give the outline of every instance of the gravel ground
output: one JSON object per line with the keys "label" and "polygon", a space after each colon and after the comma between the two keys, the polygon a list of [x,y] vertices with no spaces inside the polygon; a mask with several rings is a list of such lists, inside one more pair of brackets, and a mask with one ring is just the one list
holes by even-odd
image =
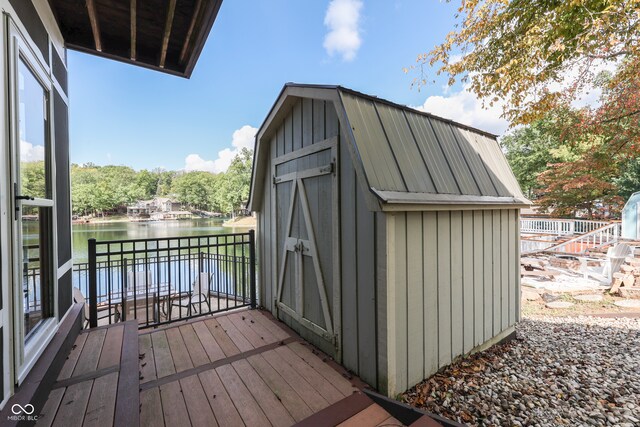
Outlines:
{"label": "gravel ground", "polygon": [[640,426],[640,318],[617,318],[535,316],[523,320],[517,327],[517,339],[458,361],[405,393],[401,398],[407,403],[469,425],[532,426]]}

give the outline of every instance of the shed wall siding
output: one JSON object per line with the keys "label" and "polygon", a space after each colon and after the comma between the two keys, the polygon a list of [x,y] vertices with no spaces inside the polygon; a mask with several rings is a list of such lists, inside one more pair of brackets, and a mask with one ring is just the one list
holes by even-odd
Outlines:
{"label": "shed wall siding", "polygon": [[[346,142],[339,140],[339,217],[341,225],[339,237],[341,260],[340,278],[342,284],[341,301],[342,330],[341,335],[343,365],[358,375],[365,381],[376,388],[379,380],[378,372],[380,364],[379,331],[377,327],[377,286],[380,274],[386,275],[384,268],[381,274],[377,267],[379,263],[376,250],[379,246],[384,249],[386,220],[384,214],[369,211],[362,189],[357,180],[356,174]],[[294,103],[269,141],[270,160],[265,170],[266,176],[262,191],[263,206],[258,214],[257,247],[259,268],[260,302],[268,311],[275,312],[274,301],[277,284],[278,257],[282,250],[274,238],[277,217],[288,213],[278,211],[272,200],[273,185],[271,179],[274,174],[271,164],[271,159],[284,155],[340,134],[340,124],[333,104],[321,100],[301,99]],[[331,354],[326,342],[306,330],[285,314],[281,314],[282,320],[306,339]],[[324,252],[320,256],[331,256],[331,248],[318,248]]]}
{"label": "shed wall siding", "polygon": [[433,374],[442,367],[512,327],[519,318],[519,233],[518,228],[519,210],[505,210],[446,211],[434,212],[407,212],[387,215],[388,262],[386,283],[387,305],[387,361],[388,379],[380,390],[392,396],[407,389]]}

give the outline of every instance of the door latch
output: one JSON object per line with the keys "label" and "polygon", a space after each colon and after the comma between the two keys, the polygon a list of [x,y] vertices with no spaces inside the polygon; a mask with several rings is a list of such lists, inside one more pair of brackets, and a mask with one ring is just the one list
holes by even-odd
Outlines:
{"label": "door latch", "polygon": [[25,195],[19,195],[17,194],[18,190],[18,184],[14,182],[14,189],[15,209],[15,220],[19,220],[18,219],[20,208],[17,202],[17,201],[22,200],[35,200],[35,198],[31,196]]}

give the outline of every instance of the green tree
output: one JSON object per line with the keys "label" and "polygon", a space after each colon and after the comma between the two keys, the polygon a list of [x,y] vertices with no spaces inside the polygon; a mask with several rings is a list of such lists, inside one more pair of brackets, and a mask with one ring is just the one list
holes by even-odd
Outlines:
{"label": "green tree", "polygon": [[21,180],[21,194],[33,197],[42,198],[46,197],[45,190],[46,192],[45,183],[45,161],[37,161],[35,162],[22,162],[20,166]]}
{"label": "green tree", "polygon": [[253,159],[253,151],[244,147],[240,152],[232,161],[227,171],[223,174],[220,184],[220,206],[225,213],[229,213],[235,218],[235,213],[248,199],[249,194]]}
{"label": "green tree", "polygon": [[158,190],[159,180],[159,175],[153,172],[146,170],[142,170],[137,173],[136,178],[136,183],[141,193],[143,199],[149,199],[156,195]]}
{"label": "green tree", "polygon": [[619,171],[614,178],[613,181],[617,187],[619,196],[625,201],[635,192],[640,191],[640,158],[635,157],[624,161],[620,167]]}
{"label": "green tree", "polygon": [[561,105],[567,105],[589,89],[604,66],[615,64],[623,58],[616,74],[617,81],[611,87],[615,100],[625,100],[637,92],[638,66],[640,59],[640,3],[636,0],[462,0],[455,16],[459,21],[443,42],[427,53],[418,56],[417,63],[423,74],[416,79],[418,84],[426,84],[428,80],[425,65],[437,65],[436,73],[448,75],[450,85],[459,80],[468,83],[471,91],[489,103],[504,100],[504,117],[514,124],[529,123],[542,118],[549,111]]}
{"label": "green tree", "polygon": [[199,209],[209,209],[211,205],[211,198],[212,190],[216,183],[216,179],[214,175],[208,172],[195,171],[176,176],[172,182],[172,191],[180,203]]}

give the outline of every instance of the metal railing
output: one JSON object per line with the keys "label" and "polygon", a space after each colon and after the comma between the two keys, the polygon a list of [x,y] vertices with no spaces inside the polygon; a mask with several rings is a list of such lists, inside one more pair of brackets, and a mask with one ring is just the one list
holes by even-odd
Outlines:
{"label": "metal railing", "polygon": [[[255,308],[257,299],[256,278],[255,233],[251,230],[247,233],[166,238],[108,241],[88,240],[88,263],[74,265],[74,285],[88,296],[90,327],[128,320],[137,319],[140,329],[248,306]],[[86,290],[81,285],[86,282]]]}
{"label": "metal railing", "polygon": [[614,222],[596,229],[590,232],[551,247],[545,249],[545,252],[549,252],[573,254],[583,254],[592,249],[595,249],[604,245],[614,243],[619,240],[621,233],[621,222]]}
{"label": "metal railing", "polygon": [[571,235],[588,233],[611,223],[611,221],[598,221],[575,219],[560,219],[538,218],[532,218],[522,217],[520,220],[520,227],[521,233],[531,234]]}

